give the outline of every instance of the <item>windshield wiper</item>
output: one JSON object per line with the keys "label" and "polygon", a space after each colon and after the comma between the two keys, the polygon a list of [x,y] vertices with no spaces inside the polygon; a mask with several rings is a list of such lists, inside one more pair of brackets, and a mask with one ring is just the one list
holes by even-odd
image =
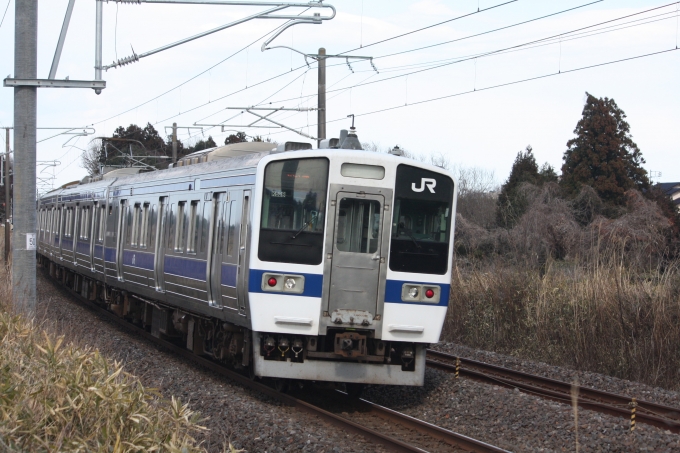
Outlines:
{"label": "windshield wiper", "polygon": [[290,238],[292,239],[296,239],[299,234],[307,227],[312,224],[311,223],[311,222],[307,223],[303,223],[302,227]]}
{"label": "windshield wiper", "polygon": [[405,226],[401,223],[398,228],[398,232],[400,230],[406,233],[408,236],[413,242],[415,246],[419,249],[421,249],[421,247],[418,243],[416,239],[410,230],[405,228]]}
{"label": "windshield wiper", "polygon": [[297,237],[305,228],[310,227],[316,222],[318,217],[318,213],[316,211],[312,211],[311,215],[311,219],[307,222],[303,223],[303,224],[299,230],[290,238],[292,239],[296,239]]}

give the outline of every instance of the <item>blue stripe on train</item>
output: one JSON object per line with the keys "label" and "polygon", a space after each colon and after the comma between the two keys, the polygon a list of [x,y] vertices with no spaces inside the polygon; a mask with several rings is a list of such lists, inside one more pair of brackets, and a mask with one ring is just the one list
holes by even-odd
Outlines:
{"label": "blue stripe on train", "polygon": [[238,266],[234,264],[225,264],[223,263],[221,267],[221,284],[227,286],[236,287],[236,283]]}
{"label": "blue stripe on train", "polygon": [[[390,303],[407,303],[413,305],[436,306],[448,306],[448,302],[450,290],[450,285],[448,284],[421,282],[411,282],[396,280],[387,280],[385,294],[385,302]],[[406,302],[402,301],[401,296],[402,288],[405,283],[417,285],[426,285],[439,286],[441,290],[440,302],[436,304],[424,302]]]}
{"label": "blue stripe on train", "polygon": [[123,250],[123,264],[140,268],[153,271],[154,267],[154,253],[141,252],[136,250]]}
{"label": "blue stripe on train", "polygon": [[103,251],[103,247],[104,246],[95,244],[94,251],[94,256],[97,258],[101,258],[102,256]]}
{"label": "blue stripe on train", "polygon": [[263,293],[295,296],[316,297],[320,298],[322,296],[323,282],[323,275],[317,274],[305,274],[291,273],[291,274],[304,276],[305,280],[304,292],[302,294],[282,292],[277,292],[263,291],[261,287],[262,281],[262,275],[265,273],[286,274],[286,272],[273,270],[250,270],[249,277],[249,292],[256,293]]}
{"label": "blue stripe on train", "polygon": [[116,249],[114,248],[106,247],[104,251],[104,260],[107,262],[115,263],[116,259]]}
{"label": "blue stripe on train", "polygon": [[77,253],[88,255],[90,254],[90,244],[86,242],[82,242],[78,241],[77,244],[76,249]]}
{"label": "blue stripe on train", "polygon": [[179,276],[206,281],[206,260],[196,260],[173,256],[166,256],[164,262],[164,271],[167,273]]}

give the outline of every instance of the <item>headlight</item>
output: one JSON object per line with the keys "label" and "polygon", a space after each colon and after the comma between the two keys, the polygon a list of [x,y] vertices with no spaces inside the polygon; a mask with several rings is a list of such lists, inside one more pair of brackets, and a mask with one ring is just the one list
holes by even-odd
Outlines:
{"label": "headlight", "polygon": [[409,289],[409,296],[414,299],[418,297],[419,291],[417,287],[413,287]]}
{"label": "headlight", "polygon": [[296,284],[295,279],[291,278],[287,278],[285,282],[285,287],[290,290],[291,289],[295,288]]}

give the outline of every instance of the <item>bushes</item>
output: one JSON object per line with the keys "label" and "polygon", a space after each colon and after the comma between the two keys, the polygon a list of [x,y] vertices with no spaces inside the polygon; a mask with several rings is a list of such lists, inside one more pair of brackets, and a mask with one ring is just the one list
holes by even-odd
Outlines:
{"label": "bushes", "polygon": [[593,189],[585,185],[573,200],[563,199],[559,185],[545,182],[541,188],[525,183],[515,191],[526,203],[525,211],[511,229],[486,229],[460,216],[456,220],[455,256],[450,308],[443,339],[544,361],[680,389],[680,261],[673,223],[654,201],[634,190],[624,193],[624,207],[604,204]]}
{"label": "bushes", "polygon": [[452,281],[450,310],[443,337],[446,341],[458,341],[471,346],[494,350],[561,365],[565,365],[680,390],[680,263],[674,262],[664,270],[656,269],[644,273],[638,272],[623,264],[620,255],[608,252],[603,259],[593,261],[549,262],[544,276],[536,269],[524,268],[496,262],[477,267],[455,267]]}

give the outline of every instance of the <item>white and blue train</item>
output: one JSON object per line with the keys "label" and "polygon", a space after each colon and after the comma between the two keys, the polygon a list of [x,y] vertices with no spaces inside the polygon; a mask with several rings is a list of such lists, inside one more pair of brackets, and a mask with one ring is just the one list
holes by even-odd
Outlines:
{"label": "white and blue train", "polygon": [[426,346],[439,341],[448,306],[457,187],[447,171],[396,155],[361,151],[353,131],[338,144],[338,139],[326,140],[319,149],[291,142],[275,147],[269,143],[242,143],[215,148],[186,156],[171,169],[134,174],[138,169],[113,170],[96,181],[71,184],[42,196],[39,201],[38,260],[52,275],[91,300],[104,304],[114,313],[150,330],[153,335],[180,342],[192,351],[248,370],[252,376],[276,378],[280,383],[290,380],[324,381],[360,384],[424,385]]}

